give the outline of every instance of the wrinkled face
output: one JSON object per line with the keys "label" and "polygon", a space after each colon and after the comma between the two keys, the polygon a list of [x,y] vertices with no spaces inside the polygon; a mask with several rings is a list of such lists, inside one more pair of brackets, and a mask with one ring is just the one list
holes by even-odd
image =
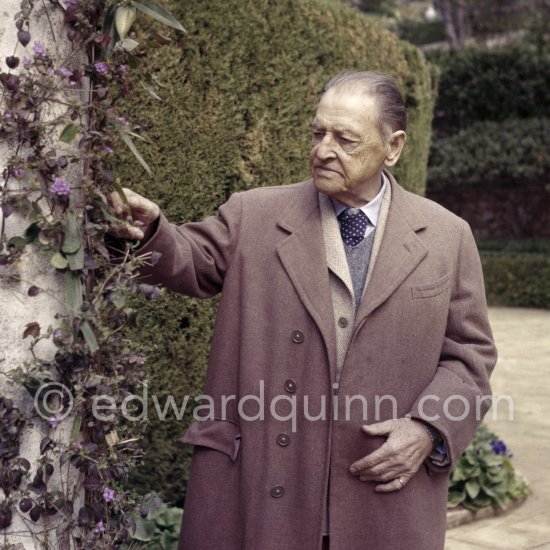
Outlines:
{"label": "wrinkled face", "polygon": [[351,90],[332,88],[325,93],[321,99],[312,126],[312,149],[310,155],[310,166],[315,184],[318,190],[349,206],[361,206],[375,197],[380,188],[382,169],[392,148],[383,138],[380,132],[378,122],[378,107],[375,99],[360,92]]}

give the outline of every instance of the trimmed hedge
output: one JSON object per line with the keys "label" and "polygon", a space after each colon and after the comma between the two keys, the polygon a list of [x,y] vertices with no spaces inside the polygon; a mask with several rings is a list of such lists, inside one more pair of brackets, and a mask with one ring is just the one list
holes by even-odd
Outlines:
{"label": "trimmed hedge", "polygon": [[439,90],[434,119],[434,128],[449,133],[465,127],[476,121],[485,120],[499,121],[509,118],[550,117],[550,52],[546,51],[540,52],[524,47],[515,47],[490,51],[468,48],[438,55],[430,58],[438,64],[441,70]]}
{"label": "trimmed hedge", "polygon": [[495,306],[514,306],[543,308],[550,309],[550,254],[516,254],[510,253],[481,251],[481,258],[484,274],[485,284],[488,303]]}
{"label": "trimmed hedge", "polygon": [[476,239],[478,249],[481,254],[485,253],[494,255],[495,253],[504,254],[531,254],[548,255],[550,258],[550,239],[536,238],[531,238],[527,239]]}
{"label": "trimmed hedge", "polygon": [[[146,69],[169,87],[158,91],[165,101],[157,102],[143,91],[126,107],[141,124],[152,144],[137,144],[154,171],[154,180],[148,179],[130,154],[120,150],[116,173],[124,184],[158,202],[171,221],[195,221],[215,212],[232,192],[261,185],[289,183],[308,177],[307,161],[310,144],[309,124],[324,84],[337,72],[352,68],[390,72],[404,88],[409,109],[410,129],[406,151],[395,174],[407,188],[423,194],[435,89],[432,71],[419,52],[355,11],[334,1],[286,0],[266,3],[253,0],[213,0],[209,2],[173,2],[168,6],[188,30],[188,34],[148,57]],[[209,350],[212,322],[216,308],[215,301],[200,301],[170,294],[156,303],[140,303],[135,338],[151,346],[147,367],[150,398],[154,393],[162,405],[171,394],[179,408],[185,395],[200,395]],[[179,422],[172,411],[164,422],[152,416],[144,447],[148,452],[133,481],[144,492],[155,489],[169,502],[182,505],[191,449],[178,441],[191,419],[189,412]]]}
{"label": "trimmed hedge", "polygon": [[550,118],[534,118],[530,119],[512,119],[499,122],[478,122],[450,137],[444,138],[434,138],[431,148],[428,175],[428,190],[435,191],[447,188],[456,188],[465,186],[482,188],[516,186],[523,186],[531,183],[545,185],[550,179],[550,157],[546,153],[550,148]]}

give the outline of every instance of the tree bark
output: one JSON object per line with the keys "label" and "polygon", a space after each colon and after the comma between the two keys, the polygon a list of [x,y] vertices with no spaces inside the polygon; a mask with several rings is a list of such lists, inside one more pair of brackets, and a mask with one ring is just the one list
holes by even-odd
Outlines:
{"label": "tree bark", "polygon": [[[23,386],[9,386],[4,374],[34,360],[30,351],[31,338],[22,339],[27,323],[37,322],[44,334],[50,325],[55,325],[55,314],[65,314],[62,275],[53,268],[43,254],[39,254],[33,246],[27,245],[22,257],[14,264],[0,267],[0,329],[0,395],[11,400],[22,413],[31,413],[35,405],[34,400]],[[5,57],[15,55],[20,59],[19,67],[11,72],[23,72],[22,55],[32,56],[33,45],[38,41],[46,47],[54,61],[63,59],[70,47],[64,30],[63,15],[60,9],[52,9],[50,3],[36,3],[30,19],[31,42],[24,48],[17,40],[14,15],[21,10],[21,0],[3,0],[0,12],[0,60],[2,72],[8,72]],[[57,540],[56,527],[61,519],[60,514],[34,523],[27,514],[22,514],[16,504],[12,506],[13,520],[11,526],[0,532],[0,547],[11,543],[17,549],[68,548],[66,537]],[[47,422],[38,418],[32,427],[24,431],[20,446],[19,456],[26,458],[32,464],[28,479],[24,479],[19,487],[24,488],[36,473],[36,460],[40,455],[40,442],[45,435],[68,443],[72,417],[68,416],[54,431]],[[26,217],[15,211],[6,218],[0,209],[0,222],[7,238],[23,235],[29,223]],[[59,465],[53,456],[57,471],[48,481],[48,490],[74,490],[74,474],[63,473],[63,481],[59,476]],[[47,361],[53,359],[56,349],[50,339],[40,341],[34,351]],[[44,122],[54,119],[65,111],[63,106],[49,105],[41,115]],[[0,143],[0,175],[13,152],[6,143]],[[16,194],[25,183],[1,179],[0,185]],[[28,289],[34,285],[42,289],[37,295],[29,296]],[[51,135],[58,137],[62,128],[57,126]],[[0,113],[4,112],[3,96],[0,96]],[[79,175],[81,168],[76,165],[74,177]],[[20,156],[25,158],[29,151],[19,151]],[[59,149],[59,143],[49,144]],[[5,495],[0,490],[0,501]]]}

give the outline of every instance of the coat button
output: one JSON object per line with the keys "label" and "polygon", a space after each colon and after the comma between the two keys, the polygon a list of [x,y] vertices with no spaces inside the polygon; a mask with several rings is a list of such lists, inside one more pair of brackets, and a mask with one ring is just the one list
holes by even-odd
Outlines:
{"label": "coat button", "polygon": [[271,491],[271,496],[275,498],[279,498],[283,496],[284,494],[284,489],[282,486],[278,485],[278,486],[273,487]]}
{"label": "coat button", "polygon": [[290,379],[287,379],[284,384],[285,390],[289,393],[295,393],[296,389],[296,383],[294,380]]}
{"label": "coat button", "polygon": [[277,444],[283,447],[287,446],[290,442],[290,439],[287,433],[281,433],[277,435],[276,440]]}
{"label": "coat button", "polygon": [[338,320],[338,324],[341,328],[345,328],[347,327],[349,323],[347,318],[343,317],[340,317]]}
{"label": "coat button", "polygon": [[304,340],[304,336],[302,332],[298,330],[294,330],[296,331],[293,331],[291,336],[293,342],[299,344],[303,342]]}

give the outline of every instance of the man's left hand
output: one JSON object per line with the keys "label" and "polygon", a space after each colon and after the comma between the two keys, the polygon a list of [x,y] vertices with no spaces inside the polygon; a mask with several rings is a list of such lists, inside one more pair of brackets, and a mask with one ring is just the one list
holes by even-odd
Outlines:
{"label": "man's left hand", "polygon": [[401,490],[416,472],[432,450],[432,442],[423,424],[419,421],[408,418],[403,418],[367,425],[362,425],[362,429],[365,434],[371,436],[387,436],[386,442],[375,451],[357,461],[350,466],[350,472],[362,481],[376,481],[380,482],[375,488],[376,492],[386,493]]}

